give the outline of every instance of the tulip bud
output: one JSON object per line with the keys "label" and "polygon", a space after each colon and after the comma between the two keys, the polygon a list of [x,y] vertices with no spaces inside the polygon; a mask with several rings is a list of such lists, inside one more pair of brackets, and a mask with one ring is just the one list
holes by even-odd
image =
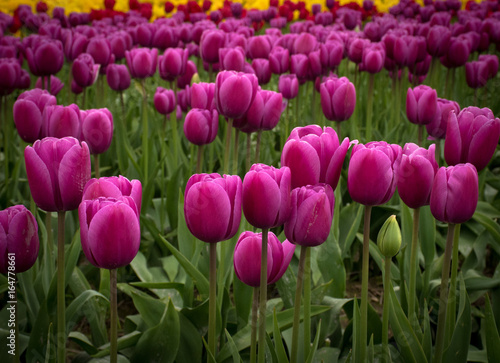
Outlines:
{"label": "tulip bud", "polygon": [[113,132],[113,117],[111,113],[106,107],[102,109],[93,109],[85,111],[80,111],[81,125],[81,141],[85,141],[88,145],[91,154],[101,154],[108,150],[112,140]]}
{"label": "tulip bud", "polygon": [[345,121],[353,114],[356,103],[356,91],[353,84],[345,77],[342,77],[338,79],[329,79],[320,86],[321,102],[323,113],[328,120],[335,121]]}
{"label": "tulip bud", "polygon": [[483,87],[486,85],[490,74],[490,71],[487,63],[483,61],[475,61],[471,62],[466,62],[465,67],[466,81],[469,87],[475,89]]}
{"label": "tulip bud", "polygon": [[154,104],[157,111],[163,115],[167,115],[174,111],[176,105],[175,94],[173,90],[165,89],[161,87],[158,87],[154,96]]}
{"label": "tulip bud", "polygon": [[252,62],[252,67],[258,79],[259,85],[264,85],[269,83],[271,79],[271,72],[269,64],[269,61],[266,59],[254,59]]}
{"label": "tulip bud", "polygon": [[218,131],[218,115],[217,110],[213,109],[212,111],[204,109],[193,108],[187,113],[184,124],[184,133],[188,141],[196,145],[203,145],[208,144],[214,141]]}
{"label": "tulip bud", "polygon": [[59,40],[53,40],[48,38],[40,37],[32,45],[26,49],[26,55],[29,67],[32,73],[37,76],[47,76],[57,74],[61,69],[64,62],[64,56],[62,44]]}
{"label": "tulip bud", "polygon": [[191,107],[195,108],[211,110],[216,109],[216,105],[214,95],[215,97],[215,83],[207,83],[202,82],[198,83],[193,83],[191,90]]}
{"label": "tulip bud", "polygon": [[437,91],[428,86],[420,85],[413,89],[409,88],[407,92],[406,105],[406,111],[409,121],[415,124],[424,125],[431,123],[435,118],[437,106]]}
{"label": "tulip bud", "polygon": [[106,73],[106,77],[108,84],[110,88],[116,91],[122,91],[126,89],[130,86],[131,80],[130,73],[125,65],[114,64],[110,64],[107,68]]}
{"label": "tulip bud", "polygon": [[288,71],[289,69],[290,57],[288,49],[284,49],[284,48],[280,46],[275,46],[269,54],[269,64],[271,72],[275,74],[282,74]]}
{"label": "tulip bud", "polygon": [[252,103],[258,88],[258,80],[256,76],[252,74],[230,71],[221,71],[217,76],[215,86],[215,100],[218,112],[228,118],[240,118],[245,114]]}
{"label": "tulip bud", "polygon": [[94,64],[94,60],[91,55],[86,53],[82,53],[74,61],[71,69],[74,81],[81,87],[88,87],[95,83],[97,79],[100,65]]}
{"label": "tulip bud", "polygon": [[219,65],[222,70],[231,70],[239,72],[244,71],[245,59],[244,51],[240,46],[235,48],[219,48]]}
{"label": "tulip bud", "polygon": [[280,76],[278,84],[278,89],[285,99],[294,99],[298,94],[299,85],[297,77],[295,74],[284,74]]}
{"label": "tulip bud", "polygon": [[125,55],[127,63],[130,73],[133,78],[137,78],[142,79],[153,76],[156,71],[158,54],[158,50],[155,48],[151,49],[145,48],[135,48],[130,51],[126,51]]}
{"label": "tulip bud", "polygon": [[176,48],[167,48],[163,56],[159,56],[158,61],[158,70],[161,78],[167,81],[174,81],[178,77],[184,74],[186,70],[188,58],[188,52],[186,49]]}
{"label": "tulip bud", "polygon": [[219,49],[224,47],[226,36],[223,31],[210,29],[203,32],[200,41],[200,55],[203,61],[211,64],[219,62]]}
{"label": "tulip bud", "polygon": [[377,239],[377,244],[382,254],[387,258],[392,258],[398,253],[401,246],[402,237],[401,236],[401,231],[395,215],[391,215],[385,222],[382,226],[378,234]]}

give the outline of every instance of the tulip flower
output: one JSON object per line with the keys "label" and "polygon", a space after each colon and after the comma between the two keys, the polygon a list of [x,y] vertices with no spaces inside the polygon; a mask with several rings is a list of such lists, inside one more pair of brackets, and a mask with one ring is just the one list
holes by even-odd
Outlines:
{"label": "tulip flower", "polygon": [[[55,97],[61,91],[64,86],[64,85],[58,77],[51,75],[52,76],[48,77],[50,80],[50,84],[45,86],[45,88],[49,90],[50,94],[54,95]],[[35,83],[35,88],[43,89],[42,84],[42,77],[39,77]],[[46,80],[45,78],[45,82],[48,82],[47,78]],[[50,89],[48,89],[49,87],[50,85]]]}
{"label": "tulip flower", "polygon": [[167,115],[174,111],[176,105],[175,94],[173,90],[165,89],[161,87],[158,87],[154,96],[154,104],[157,111],[163,115]]}
{"label": "tulip flower", "polygon": [[494,78],[498,72],[499,66],[499,61],[497,56],[496,55],[488,54],[480,54],[478,58],[479,61],[484,61],[487,63],[489,72],[489,78]]}
{"label": "tulip flower", "polygon": [[460,107],[457,102],[439,98],[437,100],[437,105],[436,114],[434,120],[430,123],[426,125],[427,133],[432,137],[436,139],[444,139],[446,134],[447,126],[450,113],[453,112],[458,115],[460,111]]}
{"label": "tulip flower", "polygon": [[89,41],[87,37],[83,34],[76,32],[71,31],[65,34],[62,39],[64,48],[64,52],[66,59],[70,62],[74,61],[79,55],[85,52]]}
{"label": "tulip flower", "polygon": [[184,124],[184,133],[188,141],[196,145],[203,145],[208,144],[214,141],[218,131],[218,113],[214,108],[212,111],[204,109],[193,108],[187,113]]}
{"label": "tulip flower", "polygon": [[485,61],[474,61],[465,63],[465,69],[466,79],[467,85],[471,88],[475,89],[484,87],[487,83],[488,79],[490,75],[490,69],[488,65]]}
{"label": "tulip flower", "polygon": [[[32,267],[38,256],[39,247],[38,226],[36,220],[30,211],[24,205],[14,205],[4,210],[0,211],[0,249],[1,253],[0,264],[0,273],[6,274],[9,272],[22,273]],[[16,260],[11,260],[12,254]]]}
{"label": "tulip flower", "polygon": [[37,76],[49,76],[58,73],[62,68],[64,61],[64,56],[62,44],[59,40],[53,40],[49,38],[39,37],[32,45],[26,49],[26,56],[31,73]]}
{"label": "tulip flower", "polygon": [[418,125],[425,125],[431,123],[435,118],[437,106],[437,91],[428,86],[420,85],[413,89],[409,88],[407,92],[406,105],[406,111],[409,121]]}
{"label": "tulip flower", "polygon": [[344,48],[343,44],[339,41],[328,41],[325,43],[320,45],[320,55],[322,64],[325,69],[333,70],[340,65],[343,57],[344,52]]}
{"label": "tulip flower", "polygon": [[191,90],[191,107],[195,108],[211,110],[216,109],[215,97],[215,83],[207,83],[202,82],[198,83],[193,83]]}
{"label": "tulip flower", "polygon": [[3,75],[0,79],[0,94],[7,94],[13,91],[17,86],[21,73],[21,67],[19,63],[16,59],[12,58],[0,58],[0,73]]}
{"label": "tulip flower", "polygon": [[186,70],[188,58],[188,52],[186,49],[176,48],[166,48],[164,55],[158,57],[158,70],[161,78],[167,81],[172,82],[178,77],[184,74]]}
{"label": "tulip flower", "polygon": [[220,69],[225,70],[231,70],[240,72],[244,71],[245,59],[245,55],[243,50],[240,46],[235,48],[219,48],[219,61]]}
{"label": "tulip flower", "polygon": [[111,51],[115,58],[115,62],[125,58],[125,51],[132,49],[133,41],[131,36],[128,32],[124,31],[116,31],[108,36],[108,39]]}
{"label": "tulip flower", "polygon": [[151,47],[160,49],[161,50],[172,49],[178,45],[179,41],[178,32],[177,34],[177,29],[171,26],[162,25],[156,28],[156,30],[152,36]]}
{"label": "tulip flower", "polygon": [[463,38],[455,37],[450,38],[448,50],[444,56],[440,58],[441,63],[448,68],[453,68],[460,67],[466,64],[470,54],[470,47],[467,41]]}
{"label": "tulip flower", "polygon": [[111,143],[113,134],[113,117],[111,113],[106,107],[102,109],[93,109],[85,111],[80,111],[81,125],[81,140],[86,142],[89,148],[90,154],[100,154],[106,152]]}
{"label": "tulip flower", "polygon": [[[257,233],[246,231],[241,234],[236,245],[234,252],[234,258],[233,262],[236,275],[241,281],[250,286],[257,287],[260,283],[262,238],[262,233]],[[267,284],[272,284],[278,281],[283,275],[288,267],[291,260],[296,246],[286,240],[282,244],[273,232],[269,232],[268,245]]]}
{"label": "tulip flower", "polygon": [[80,110],[76,104],[72,104],[68,106],[54,105],[56,106],[47,106],[44,110],[42,117],[42,135],[45,136],[60,138],[68,136],[71,136],[79,139],[81,132]]}
{"label": "tulip flower", "polygon": [[66,211],[76,209],[81,201],[84,186],[90,178],[90,155],[88,145],[84,142],[80,145],[77,139],[69,137],[59,139],[48,137],[37,141],[31,146],[26,147],[24,154],[25,158],[27,176],[32,196],[37,206],[46,211]]}
{"label": "tulip flower", "polygon": [[272,74],[271,73],[269,61],[266,59],[254,59],[252,62],[252,67],[258,79],[259,85],[264,85],[269,83],[271,79]]}
{"label": "tulip flower", "polygon": [[435,158],[435,145],[431,145],[428,150],[412,143],[406,143],[403,149],[400,163],[396,172],[396,181],[399,194],[404,203],[411,208],[418,208],[429,204],[432,185],[438,168]]}
{"label": "tulip flower", "polygon": [[297,36],[293,43],[293,54],[302,54],[306,55],[313,51],[317,49],[318,43],[317,39],[310,33],[303,32]]}
{"label": "tulip flower", "polygon": [[400,146],[395,144],[389,144],[383,141],[377,142],[378,141],[370,142],[365,145],[361,144],[355,145],[352,151],[348,172],[348,191],[353,200],[361,204],[368,206],[373,206],[386,203],[392,196],[396,187],[396,180],[395,172],[400,162],[402,150]]}
{"label": "tulip flower", "polygon": [[156,71],[158,52],[156,48],[151,49],[143,48],[135,48],[130,51],[126,51],[125,54],[126,59],[129,70],[132,77],[142,79],[153,76]]}
{"label": "tulip flower", "polygon": [[138,211],[135,202],[131,197],[109,198],[102,198],[88,200],[83,200],[79,207],[79,214],[82,249],[88,260],[96,267],[108,269],[114,269],[128,265],[136,255],[139,249],[140,241],[140,231]]}
{"label": "tulip flower", "polygon": [[458,116],[454,113],[450,113],[446,133],[444,152],[446,162],[450,165],[455,165],[461,163],[472,163],[479,172],[485,168],[491,159],[496,149],[500,136],[500,118],[495,118],[490,109],[486,108],[480,109],[476,107],[469,107],[462,109]]}
{"label": "tulip flower", "polygon": [[364,50],[364,48],[370,44],[370,42],[368,39],[358,38],[354,38],[349,44],[347,48],[347,55],[349,59],[353,62],[357,64],[361,63]]}
{"label": "tulip flower", "polygon": [[82,200],[89,200],[103,198],[112,198],[119,199],[122,197],[131,197],[135,203],[138,212],[140,215],[142,199],[142,185],[140,181],[135,179],[129,181],[125,176],[118,176],[95,178],[90,179],[86,184],[83,191]]}
{"label": "tulip flower", "polygon": [[369,73],[374,74],[380,72],[384,65],[385,59],[385,51],[384,47],[377,44],[370,44],[369,46],[365,47],[363,53],[361,66],[363,70],[367,71]]}
{"label": "tulip flower", "polygon": [[290,65],[290,72],[296,75],[299,80],[303,82],[311,78],[311,68],[309,59],[307,55],[303,54],[295,54],[291,56]]}
{"label": "tulip flower", "polygon": [[276,127],[280,119],[283,109],[283,102],[281,93],[264,90],[259,90],[256,95],[252,104],[248,110],[245,116],[247,122],[246,126],[253,130],[271,130]]}
{"label": "tulip flower", "polygon": [[230,71],[222,71],[217,76],[215,86],[215,100],[218,112],[228,118],[234,119],[242,117],[246,112],[252,103],[258,88],[258,80],[256,76],[252,74]]}
{"label": "tulip flower", "polygon": [[248,42],[247,51],[249,59],[263,58],[268,59],[272,47],[270,39],[267,35],[262,35],[256,36],[250,38]]}
{"label": "tulip flower", "polygon": [[46,106],[53,106],[57,103],[56,98],[47,92],[47,91],[36,88],[32,90],[24,92],[18,97],[13,107],[13,117],[16,128],[21,138],[26,142],[32,143],[41,137],[42,124],[42,115]]}
{"label": "tulip flower", "polygon": [[116,91],[122,91],[126,89],[130,86],[131,80],[130,73],[125,65],[114,64],[110,64],[107,68],[106,73],[106,77],[108,84],[110,88]]}
{"label": "tulip flower", "polygon": [[280,93],[282,93],[284,98],[289,100],[297,97],[298,93],[299,85],[297,77],[295,74],[284,74],[279,77],[278,88]]}
{"label": "tulip flower", "polygon": [[280,46],[276,46],[270,51],[269,56],[269,64],[271,72],[275,74],[282,74],[288,71],[289,67],[290,59],[289,50],[284,48]]}
{"label": "tulip flower", "polygon": [[329,120],[338,122],[347,120],[353,114],[356,103],[356,91],[353,84],[345,77],[342,77],[338,79],[330,79],[320,85],[321,103],[323,112],[326,118]]}
{"label": "tulip flower", "polygon": [[81,53],[75,60],[72,65],[71,71],[73,76],[73,80],[81,87],[88,87],[95,83],[99,73],[100,64],[94,64],[94,60],[92,56],[86,53]]}
{"label": "tulip flower", "polygon": [[210,29],[203,32],[200,41],[200,55],[203,61],[212,64],[219,62],[219,49],[224,47],[226,39],[226,35],[223,31]]}
{"label": "tulip flower", "polygon": [[291,182],[292,188],[308,185],[314,185],[318,183],[327,183],[334,189],[337,185],[340,175],[341,168],[346,154],[350,144],[346,137],[340,145],[337,134],[332,128],[328,127],[322,128],[316,125],[310,125],[305,127],[298,127],[293,130],[284,146],[281,158],[281,165],[290,167],[292,177]]}

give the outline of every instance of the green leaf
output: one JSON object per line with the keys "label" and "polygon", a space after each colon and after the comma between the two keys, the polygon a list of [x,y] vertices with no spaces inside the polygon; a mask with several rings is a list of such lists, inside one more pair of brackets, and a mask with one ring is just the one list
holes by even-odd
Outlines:
{"label": "green leaf", "polygon": [[136,287],[151,289],[174,289],[182,293],[184,289],[184,284],[180,283],[172,282],[131,282],[130,285]]}
{"label": "green leaf", "polygon": [[[134,331],[126,335],[119,337],[117,341],[118,351],[135,346],[139,340],[142,335],[142,333],[138,331]],[[109,356],[110,352],[110,344],[108,343],[100,347],[99,348],[99,352],[92,357],[99,358]]]}
{"label": "green leaf", "polygon": [[424,301],[424,321],[423,326],[424,330],[423,334],[422,347],[426,355],[428,361],[430,362],[432,358],[432,339],[430,321],[428,308],[427,303],[427,301]]}
{"label": "green leaf", "polygon": [[353,300],[354,305],[353,312],[353,317],[352,319],[353,323],[352,346],[352,357],[353,361],[358,362],[356,361],[361,361],[361,357],[358,356],[363,349],[363,344],[365,344],[365,339],[362,339],[361,334],[361,320],[359,307],[356,299]]}
{"label": "green leaf", "polygon": [[209,283],[206,277],[181,253],[165,239],[160,235],[160,239],[175,257],[193,280],[202,296],[208,296],[209,288]]}
{"label": "green leaf", "polygon": [[283,342],[278,322],[276,310],[273,310],[273,332],[274,344],[277,357],[279,363],[287,363],[289,362]]}
{"label": "green leaf", "polygon": [[[342,250],[342,259],[348,257],[349,251],[359,229],[363,215],[363,209],[361,205],[357,203],[354,203],[342,208],[340,215],[340,231],[339,244]],[[350,226],[346,232],[344,226]]]}
{"label": "green leaf", "polygon": [[78,318],[84,313],[84,306],[95,298],[99,298],[107,302],[108,300],[105,296],[98,292],[94,290],[87,290],[83,292],[83,293],[76,297],[66,309],[66,332],[69,333],[72,329],[74,325],[78,322]]}
{"label": "green leaf", "polygon": [[90,355],[97,354],[98,350],[86,336],[80,332],[74,331],[73,331],[69,333],[68,338],[72,341],[76,343]]}
{"label": "green leaf", "polygon": [[203,337],[203,342],[205,349],[205,351],[207,355],[207,363],[217,363],[217,362],[214,357],[205,339]]}
{"label": "green leaf", "polygon": [[316,354],[316,353],[318,346],[321,328],[321,320],[320,320],[318,325],[316,335],[311,348],[309,354],[307,358],[306,363],[312,363]]}
{"label": "green leaf", "polygon": [[416,335],[413,330],[400,305],[393,288],[390,288],[390,307],[389,309],[390,313],[389,320],[390,318],[390,323],[394,336],[399,348],[404,362],[411,362],[420,363],[427,362],[427,359],[422,347],[419,342]]}
{"label": "green leaf", "polygon": [[249,316],[251,310],[253,299],[253,293],[254,289],[240,281],[234,272],[233,281],[233,295],[238,321],[238,326],[241,327],[245,326],[248,322]]}
{"label": "green leaf", "polygon": [[480,213],[481,212],[476,211],[473,216],[473,219],[478,222],[484,227],[493,235],[496,246],[498,248],[500,244],[500,225],[484,214]]}
{"label": "green leaf", "polygon": [[180,339],[180,326],[178,314],[170,299],[166,310],[159,324],[156,326],[147,330],[138,341],[132,357],[131,362],[156,362],[169,363],[174,362],[179,347]]}
{"label": "green leaf", "polygon": [[181,313],[179,313],[180,333],[180,341],[176,359],[177,362],[200,362],[202,359],[202,348],[203,346],[201,337],[198,331],[194,325],[190,322],[188,318]]}
{"label": "green leaf", "polygon": [[238,363],[243,361],[242,360],[239,354],[239,352],[231,336],[227,330],[228,329],[224,329],[227,340],[227,344],[231,353],[232,357],[234,363]]}
{"label": "green leaf", "polygon": [[179,190],[178,207],[178,216],[177,235],[179,250],[188,260],[192,261],[194,254],[195,256],[196,246],[197,242],[202,244],[202,242],[197,241],[195,237],[191,234],[187,226],[185,219],[183,205],[184,207],[184,198],[183,193]]}
{"label": "green leaf", "polygon": [[322,276],[324,283],[333,280],[333,283],[329,285],[327,295],[339,298],[345,295],[346,274],[341,251],[338,241],[334,237],[333,229],[333,225],[326,243],[319,246],[317,252],[317,258],[312,261],[316,261]]}
{"label": "green leaf", "polygon": [[337,363],[340,353],[340,349],[336,348],[328,347],[324,347],[317,350],[317,351],[313,361],[315,363]]}
{"label": "green leaf", "polygon": [[485,319],[484,317],[485,330],[486,346],[488,361],[491,362],[500,362],[500,338],[496,324],[488,294],[486,294],[485,297]]}
{"label": "green leaf", "polygon": [[273,343],[269,334],[267,332],[265,337],[266,343],[266,361],[269,361],[269,355],[270,355],[272,363],[279,363],[277,355],[273,345]]}
{"label": "green leaf", "polygon": [[132,298],[134,305],[148,326],[151,328],[156,326],[161,318],[165,309],[165,303],[148,295],[141,292],[136,291],[132,291],[130,295]]}
{"label": "green leaf", "polygon": [[430,211],[430,206],[425,206],[420,208],[419,232],[420,236],[420,244],[421,250],[423,254],[425,262],[425,266],[430,266],[435,256],[436,250],[435,246],[436,234],[436,224],[435,219]]}

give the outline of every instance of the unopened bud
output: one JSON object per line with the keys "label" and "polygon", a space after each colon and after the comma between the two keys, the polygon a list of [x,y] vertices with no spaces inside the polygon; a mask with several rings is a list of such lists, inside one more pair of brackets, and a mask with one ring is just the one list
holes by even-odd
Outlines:
{"label": "unopened bud", "polygon": [[381,228],[378,235],[377,240],[377,244],[380,250],[385,257],[390,258],[394,256],[398,253],[401,246],[401,240],[402,240],[400,228],[396,219],[396,215],[391,215],[385,222]]}

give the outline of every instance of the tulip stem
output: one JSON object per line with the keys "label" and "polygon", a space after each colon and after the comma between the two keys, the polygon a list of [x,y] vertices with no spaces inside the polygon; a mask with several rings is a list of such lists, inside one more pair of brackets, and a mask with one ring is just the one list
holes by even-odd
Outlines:
{"label": "tulip stem", "polygon": [[436,144],[435,151],[435,158],[438,165],[438,166],[440,165],[441,147],[441,139],[437,139],[436,141],[435,139],[435,146]]}
{"label": "tulip stem", "polygon": [[[454,230],[454,235],[451,268],[451,274],[449,294],[448,301],[447,314],[446,318],[447,324],[445,324],[450,330],[446,332],[445,337],[446,338],[450,339],[452,335],[455,328],[456,312],[456,283],[458,268],[459,251],[458,249],[460,234],[460,230],[461,224],[456,224]],[[445,345],[449,343],[448,341],[445,341]]]}
{"label": "tulip stem", "polygon": [[53,244],[54,244],[52,232],[52,213],[50,212],[46,212],[45,220],[45,224],[47,233],[47,237],[48,253],[51,260],[52,260],[53,256]]}
{"label": "tulip stem", "polygon": [[260,287],[259,298],[260,302],[259,307],[259,326],[258,347],[259,345],[258,354],[258,363],[265,363],[266,329],[265,319],[266,319],[267,290],[267,267],[268,255],[267,251],[268,247],[268,228],[263,228],[262,231],[261,259],[260,280]]}
{"label": "tulip stem", "polygon": [[251,165],[251,133],[247,133],[247,137],[246,152],[246,171],[248,171],[250,169]]}
{"label": "tulip stem", "polygon": [[[409,289],[408,312],[408,317],[411,324],[413,325],[414,321],[416,321],[415,309],[416,291],[416,276],[418,265],[418,232],[419,226],[420,208],[414,208],[412,240],[410,260],[410,272]],[[384,299],[384,308],[385,306],[385,297]]]}
{"label": "tulip stem", "polygon": [[418,125],[418,145],[421,147],[423,147],[423,132],[424,126],[422,125]]}
{"label": "tulip stem", "polygon": [[397,86],[397,70],[393,70],[392,73],[392,94],[393,96],[392,101],[391,120],[390,125],[390,129],[389,131],[393,129],[396,125],[395,123],[396,109],[394,102],[397,104],[398,87]]}
{"label": "tulip stem", "polygon": [[253,291],[252,316],[251,327],[251,344],[250,359],[250,363],[255,363],[257,358],[256,353],[257,328],[258,318],[259,296],[259,288],[254,286]]}
{"label": "tulip stem", "polygon": [[341,123],[340,121],[336,121],[337,133],[339,140],[343,140],[341,138]]}
{"label": "tulip stem", "polygon": [[281,150],[282,149],[283,149],[285,143],[289,135],[289,104],[290,100],[288,100],[285,111],[285,128],[284,141],[282,144]]}
{"label": "tulip stem", "polygon": [[311,86],[312,90],[311,109],[311,113],[312,119],[310,123],[313,124],[319,124],[319,123],[316,119],[316,92],[315,87],[313,82],[310,82],[312,87]]}
{"label": "tulip stem", "polygon": [[384,265],[384,285],[383,310],[382,333],[382,350],[383,348],[382,361],[383,363],[387,363],[391,361],[390,356],[390,352],[388,346],[389,308],[389,299],[391,279],[391,258],[385,256]]}
{"label": "tulip stem", "polygon": [[[216,308],[217,304],[216,299],[216,281],[217,247],[217,243],[210,243],[209,258],[209,320],[208,341],[208,345],[210,352],[214,357],[216,353]],[[210,358],[208,356],[206,361],[210,362]]]}
{"label": "tulip stem", "polygon": [[306,247],[300,247],[302,248],[306,248],[306,258],[304,266],[304,305],[304,316],[303,320],[304,334],[304,357],[308,357],[311,345],[311,316],[310,318],[311,310],[311,256],[311,249]]}
{"label": "tulip stem", "polygon": [[447,313],[448,293],[448,287],[450,267],[454,236],[454,232],[455,228],[454,224],[449,223],[443,262],[440,293],[438,317],[438,324],[436,338],[434,362],[439,363],[443,360],[442,359],[444,344],[445,325]]}
{"label": "tulip stem", "polygon": [[143,79],[141,83],[143,92],[142,109],[142,125],[143,129],[142,140],[143,164],[144,180],[144,185],[148,185],[149,174],[148,170],[149,158],[149,152],[148,148],[149,142],[148,114],[147,105],[147,93],[145,83],[145,79]]}
{"label": "tulip stem", "polygon": [[65,257],[64,252],[65,244],[64,237],[65,229],[64,231],[65,223],[65,211],[58,211],[58,244],[57,267],[57,352],[58,362],[66,362],[66,343],[65,320]]}
{"label": "tulip stem", "polygon": [[255,163],[257,163],[259,162],[260,154],[261,138],[262,136],[262,130],[259,130],[257,133],[257,141],[256,146],[255,159]]}
{"label": "tulip stem", "polygon": [[[179,138],[178,134],[177,121],[176,108],[173,109],[175,110],[171,113],[170,118],[172,137],[174,145],[174,169],[177,170],[179,154]],[[176,82],[172,82],[171,87],[173,90],[175,99],[177,99],[177,95]]]}
{"label": "tulip stem", "polygon": [[301,303],[302,291],[304,272],[304,268],[307,252],[307,246],[301,246],[301,250],[299,260],[296,290],[294,308],[294,316],[292,336],[292,349],[290,359],[290,363],[297,363],[298,343],[299,334],[300,316],[300,309]]}
{"label": "tulip stem", "polygon": [[478,106],[477,97],[477,88],[474,89],[473,102],[474,106],[478,107],[476,106]]}
{"label": "tulip stem", "polygon": [[47,90],[52,96],[51,87],[51,76],[47,76],[47,83],[46,81],[47,86]]}
{"label": "tulip stem", "polygon": [[223,173],[229,174],[230,170],[229,164],[230,164],[229,159],[230,153],[231,139],[232,129],[233,119],[229,117],[226,127],[226,140],[224,158],[224,164]]}
{"label": "tulip stem", "polygon": [[233,169],[232,173],[233,175],[237,175],[238,173],[238,163],[239,155],[238,151],[239,145],[239,129],[235,129],[234,138],[234,146],[233,152],[234,156],[233,161],[233,166],[232,164]]}
{"label": "tulip stem", "polygon": [[362,284],[360,313],[361,321],[361,327],[360,331],[361,343],[360,361],[364,362],[366,358],[367,334],[368,299],[369,271],[369,257],[370,223],[372,206],[365,206],[364,221],[363,247],[362,266],[362,275],[361,280]]}
{"label": "tulip stem", "polygon": [[212,63],[209,63],[209,74],[208,72],[209,79],[209,83],[213,82],[212,81],[213,75],[213,67]]}
{"label": "tulip stem", "polygon": [[199,145],[198,148],[197,157],[196,172],[197,174],[201,173],[203,161],[204,152],[203,154],[204,149],[204,145]]}
{"label": "tulip stem", "polygon": [[117,327],[118,323],[117,302],[117,269],[111,269],[110,272],[110,363],[117,363]]}
{"label": "tulip stem", "polygon": [[95,174],[95,178],[99,178],[100,177],[99,162],[99,156],[98,154],[94,154],[93,156],[94,160],[94,166]]}
{"label": "tulip stem", "polygon": [[372,127],[373,105],[373,101],[374,83],[374,79],[375,75],[370,73],[369,76],[368,91],[367,98],[368,96],[367,105],[367,109],[366,140],[367,142],[371,140],[372,138]]}

